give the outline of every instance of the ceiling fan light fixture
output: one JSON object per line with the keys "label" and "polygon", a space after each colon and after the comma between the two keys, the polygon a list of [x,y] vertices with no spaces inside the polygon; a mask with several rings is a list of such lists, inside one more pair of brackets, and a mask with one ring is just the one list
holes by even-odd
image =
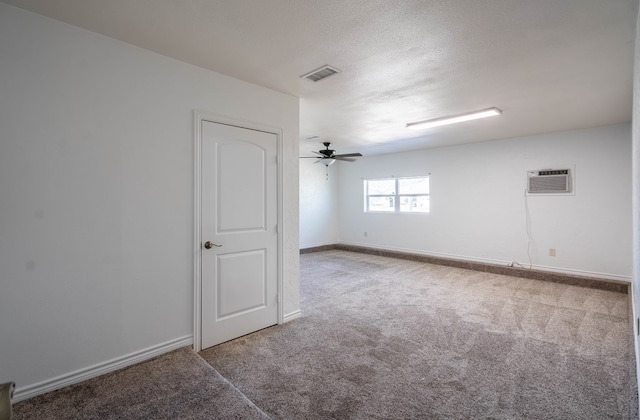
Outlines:
{"label": "ceiling fan light fixture", "polygon": [[335,150],[329,149],[331,142],[322,142],[325,148],[318,151],[311,151],[318,156],[300,156],[301,159],[311,158],[318,159],[313,163],[318,163],[320,162],[327,167],[335,163],[337,160],[349,162],[355,162],[357,157],[361,157],[363,154],[359,153],[336,154]]}
{"label": "ceiling fan light fixture", "polygon": [[328,167],[329,166],[336,162],[336,159],[330,158],[325,158],[320,161],[324,164],[324,165]]}
{"label": "ceiling fan light fixture", "polygon": [[407,123],[405,127],[418,130],[434,127],[458,123],[472,120],[501,115],[503,113],[500,109],[494,107],[469,113],[462,114],[421,121],[417,122]]}

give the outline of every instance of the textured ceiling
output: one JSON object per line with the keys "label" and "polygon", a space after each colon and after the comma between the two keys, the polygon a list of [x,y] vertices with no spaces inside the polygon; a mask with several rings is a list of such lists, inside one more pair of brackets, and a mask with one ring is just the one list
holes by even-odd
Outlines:
{"label": "textured ceiling", "polygon": [[[173,58],[301,98],[301,151],[322,148],[320,141],[330,141],[338,153],[359,151],[370,154],[489,140],[631,121],[632,78],[637,0],[305,0],[1,0],[6,3],[39,13]],[[405,129],[405,123],[496,106],[504,111],[500,117],[419,131]],[[328,63],[343,72],[316,83],[298,77]]]}

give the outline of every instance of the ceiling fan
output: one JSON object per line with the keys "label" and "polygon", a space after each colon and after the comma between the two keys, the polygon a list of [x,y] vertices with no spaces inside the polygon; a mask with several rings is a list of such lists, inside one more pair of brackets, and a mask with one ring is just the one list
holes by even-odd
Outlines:
{"label": "ceiling fan", "polygon": [[312,151],[319,156],[302,156],[299,158],[312,158],[319,159],[315,163],[321,162],[327,167],[332,164],[339,160],[342,161],[355,162],[354,157],[358,157],[363,155],[361,153],[339,154],[335,154],[335,150],[329,149],[330,142],[322,142],[326,149],[317,151]]}

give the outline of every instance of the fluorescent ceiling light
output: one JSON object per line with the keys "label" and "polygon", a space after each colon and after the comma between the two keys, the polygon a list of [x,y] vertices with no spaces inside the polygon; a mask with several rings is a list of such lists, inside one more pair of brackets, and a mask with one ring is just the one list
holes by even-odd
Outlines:
{"label": "fluorescent ceiling light", "polygon": [[496,108],[490,108],[484,110],[453,116],[438,118],[424,121],[409,123],[405,124],[407,128],[418,129],[423,129],[462,122],[477,119],[500,115],[502,114],[502,111]]}

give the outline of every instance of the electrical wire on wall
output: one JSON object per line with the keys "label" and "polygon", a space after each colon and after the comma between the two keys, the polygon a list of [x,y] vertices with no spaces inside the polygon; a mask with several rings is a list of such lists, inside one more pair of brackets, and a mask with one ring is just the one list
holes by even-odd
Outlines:
{"label": "electrical wire on wall", "polygon": [[530,213],[528,203],[528,199],[527,190],[525,187],[524,192],[525,218],[526,231],[528,240],[527,245],[527,253],[529,264],[529,269],[532,269],[531,248],[531,234],[530,229],[531,225],[530,220]]}
{"label": "electrical wire on wall", "polygon": [[527,190],[525,187],[524,192],[524,196],[525,218],[525,227],[527,235],[527,254],[529,265],[530,266],[526,267],[516,261],[511,261],[510,267],[516,267],[532,269],[531,248],[531,228],[530,213],[528,203],[528,199]]}

